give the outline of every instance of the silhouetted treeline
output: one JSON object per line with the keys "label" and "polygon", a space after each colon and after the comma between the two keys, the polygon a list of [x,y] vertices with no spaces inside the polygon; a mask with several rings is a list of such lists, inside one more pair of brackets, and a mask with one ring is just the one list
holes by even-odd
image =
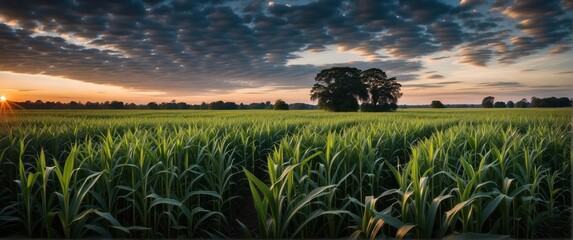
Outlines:
{"label": "silhouetted treeline", "polygon": [[519,101],[515,103],[512,101],[508,101],[507,103],[500,101],[494,103],[495,97],[489,96],[483,99],[481,106],[484,108],[517,108],[540,107],[548,107],[552,108],[559,107],[571,107],[573,100],[567,97],[555,98],[557,97],[542,98],[532,97],[529,103],[525,97]]}
{"label": "silhouetted treeline", "polygon": [[303,103],[292,103],[294,104],[289,104],[289,109],[292,110],[313,110],[318,109],[317,106]]}
{"label": "silhouetted treeline", "polygon": [[[243,103],[238,104],[234,102],[227,102],[219,101],[208,103],[203,102],[200,104],[188,104],[184,102],[177,102],[174,100],[170,102],[164,102],[160,103],[152,102],[145,104],[125,103],[121,101],[89,102],[89,101],[84,103],[75,101],[71,101],[67,103],[36,100],[38,101],[11,102],[18,106],[13,109],[133,109],[168,110],[229,110],[264,109],[273,109],[273,104],[269,101],[265,102],[245,104]],[[306,110],[317,109],[316,106],[303,103],[294,103],[289,105],[291,110]]]}
{"label": "silhouetted treeline", "polygon": [[[481,106],[478,104],[443,104],[443,107],[446,108],[478,108]],[[432,107],[431,104],[421,104],[417,105],[400,105],[399,108],[430,108]]]}
{"label": "silhouetted treeline", "polygon": [[[184,102],[177,102],[174,100],[170,102],[164,102],[160,103],[152,102],[145,104],[125,103],[121,101],[89,102],[84,103],[75,101],[71,101],[67,103],[37,100],[38,101],[13,102],[18,106],[13,109],[140,109],[163,110],[236,110],[259,109],[273,109],[273,104],[269,101],[257,103],[250,103],[248,104],[231,102],[217,101],[209,103],[203,102],[200,104],[188,104]],[[572,107],[572,99],[566,97],[556,98],[557,97],[542,98],[532,97],[529,103],[525,98],[515,103],[510,101],[502,106],[501,102],[495,102],[493,107],[513,108],[514,106],[518,108],[535,107]],[[317,106],[303,103],[293,103],[288,105],[290,110],[312,110],[317,109]],[[447,108],[480,108],[481,104],[443,104]],[[430,108],[431,104],[422,104],[420,105],[400,105],[400,108]]]}
{"label": "silhouetted treeline", "polygon": [[531,106],[534,107],[571,107],[572,105],[572,100],[566,97],[556,98],[557,97],[542,98],[532,97],[531,100]]}

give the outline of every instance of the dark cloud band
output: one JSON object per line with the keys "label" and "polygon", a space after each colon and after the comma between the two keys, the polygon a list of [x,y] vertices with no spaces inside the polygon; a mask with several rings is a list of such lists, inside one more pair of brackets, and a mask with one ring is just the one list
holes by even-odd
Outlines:
{"label": "dark cloud band", "polygon": [[[554,0],[496,1],[471,0],[455,6],[439,0],[410,1],[330,0],[281,2],[252,1],[130,0],[126,1],[104,0],[56,0],[52,1],[23,0],[19,1],[0,1],[0,71],[58,76],[95,83],[116,85],[133,88],[190,93],[201,93],[212,90],[223,92],[237,89],[267,86],[280,88],[306,88],[312,85],[312,79],[319,70],[332,65],[288,65],[289,60],[297,58],[295,53],[303,51],[324,51],[332,44],[346,50],[353,50],[373,61],[349,63],[341,58],[341,65],[352,64],[361,68],[374,67],[381,68],[404,81],[413,80],[419,77],[417,72],[424,68],[420,58],[443,51],[459,51],[458,60],[463,63],[485,67],[494,60],[509,63],[551,47],[551,55],[570,51],[571,31],[571,14],[565,11],[571,8],[567,1]],[[477,8],[489,8],[486,12],[475,12]],[[429,77],[439,79],[440,74]],[[494,12],[495,16],[486,13]]]}

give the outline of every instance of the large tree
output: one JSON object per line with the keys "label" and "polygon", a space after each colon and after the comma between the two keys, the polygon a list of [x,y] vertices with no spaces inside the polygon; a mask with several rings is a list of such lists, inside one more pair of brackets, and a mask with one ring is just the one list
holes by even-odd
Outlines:
{"label": "large tree", "polygon": [[441,101],[437,100],[433,100],[431,103],[431,108],[445,108],[444,104]]}
{"label": "large tree", "polygon": [[359,107],[358,100],[364,101],[368,100],[368,92],[361,80],[361,72],[358,68],[344,67],[333,67],[333,68],[322,70],[315,78],[316,82],[311,90],[311,100],[318,100],[318,104],[319,108],[329,111],[357,111]]}
{"label": "large tree", "polygon": [[385,72],[376,68],[372,68],[361,72],[361,79],[368,92],[368,101],[362,105],[362,111],[393,111],[397,109],[397,105],[398,99],[403,95],[400,91],[402,85],[397,82],[395,77],[388,78]]}
{"label": "large tree", "polygon": [[482,101],[482,105],[481,103],[482,108],[493,108],[494,106],[494,102],[495,98],[492,96],[487,96],[489,97],[485,97]]}

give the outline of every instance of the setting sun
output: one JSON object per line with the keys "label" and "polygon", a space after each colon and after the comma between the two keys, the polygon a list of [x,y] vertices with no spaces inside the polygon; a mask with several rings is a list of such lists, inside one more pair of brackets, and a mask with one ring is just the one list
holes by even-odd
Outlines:
{"label": "setting sun", "polygon": [[5,101],[7,100],[5,96],[0,96],[0,101],[4,102]]}

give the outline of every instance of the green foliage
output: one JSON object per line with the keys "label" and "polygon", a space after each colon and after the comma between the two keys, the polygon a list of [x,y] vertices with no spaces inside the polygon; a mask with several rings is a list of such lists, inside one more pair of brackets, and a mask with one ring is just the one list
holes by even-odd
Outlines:
{"label": "green foliage", "polygon": [[289,110],[289,106],[286,102],[281,99],[277,99],[275,103],[273,109],[276,110]]}
{"label": "green foliage", "polygon": [[495,98],[492,96],[487,96],[489,97],[485,97],[482,101],[481,107],[484,108],[493,108],[494,106],[494,102]]}
{"label": "green foliage", "polygon": [[239,109],[239,107],[236,103],[232,102],[214,101],[216,102],[212,102],[208,105],[208,109],[211,110],[234,110]]}
{"label": "green foliage", "polygon": [[369,98],[366,105],[370,105],[365,108],[363,104],[362,111],[393,111],[397,109],[397,105],[398,99],[403,95],[400,91],[402,85],[397,82],[395,77],[388,78],[385,72],[376,68],[372,68],[361,72],[361,79],[365,86],[368,92]]}
{"label": "green foliage", "polygon": [[437,100],[433,100],[431,103],[431,108],[445,108],[444,104],[441,101]]}
{"label": "green foliage", "polygon": [[388,78],[385,72],[379,69],[373,68],[363,71],[355,68],[345,67],[333,67],[333,68],[322,70],[315,78],[316,82],[311,91],[311,100],[318,100],[318,107],[327,111],[342,112],[356,112],[359,108],[359,100],[364,102],[360,107],[361,111],[366,112],[379,112],[396,111],[398,99],[403,95],[400,91],[401,84],[397,83],[396,78]]}
{"label": "green foliage", "polygon": [[523,99],[517,102],[515,106],[517,108],[527,108],[528,106],[528,104],[527,99],[523,98]]}
{"label": "green foliage", "polygon": [[505,102],[499,101],[494,103],[494,108],[506,108],[507,106]]}
{"label": "green foliage", "polygon": [[567,97],[555,98],[557,97],[542,98],[532,97],[531,99],[531,103],[532,107],[571,107],[572,105],[573,100]]}
{"label": "green foliage", "polygon": [[362,100],[366,100],[368,96],[368,92],[362,83],[360,76],[361,72],[358,68],[342,67],[333,67],[333,68],[322,70],[315,78],[316,83],[314,85],[311,91],[311,100],[318,100],[318,104],[319,108],[329,111],[341,112],[356,111],[358,110],[358,99]]}
{"label": "green foliage", "polygon": [[13,238],[103,238],[319,238],[461,238],[484,237],[541,238],[571,238],[571,137],[570,112],[566,109],[512,109],[500,112],[475,109],[406,109],[393,114],[327,113],[319,111],[116,111],[22,111],[9,118],[3,118],[0,130],[0,237]]}
{"label": "green foliage", "polygon": [[361,106],[360,110],[363,112],[389,112],[396,111],[398,107],[398,105],[394,103],[386,104],[387,103],[375,105],[367,103],[363,103]]}

